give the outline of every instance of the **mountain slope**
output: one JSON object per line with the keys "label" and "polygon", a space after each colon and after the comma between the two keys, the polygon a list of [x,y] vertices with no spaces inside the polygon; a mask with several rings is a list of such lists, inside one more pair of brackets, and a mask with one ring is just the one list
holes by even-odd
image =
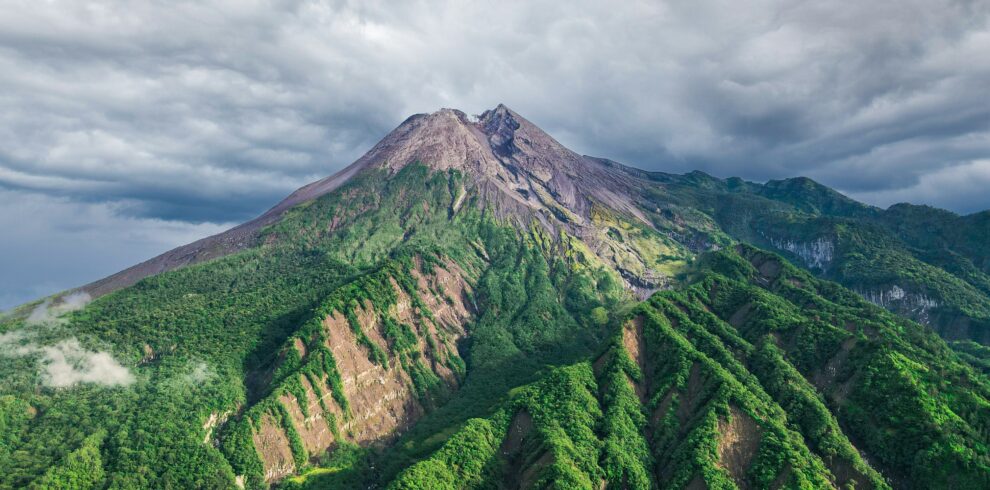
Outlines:
{"label": "mountain slope", "polygon": [[[281,221],[285,212],[302,203],[310,202],[337,189],[344,183],[356,178],[367,179],[369,175],[393,175],[409,164],[420,162],[435,171],[455,169],[464,175],[460,196],[472,198],[477,206],[525,227],[535,220],[552,232],[562,229],[591,243],[599,241],[589,223],[594,205],[603,206],[641,220],[642,216],[628,191],[635,182],[621,173],[611,171],[594,160],[579,155],[565,148],[544,132],[501,104],[495,109],[485,112],[475,123],[460,111],[444,109],[435,113],[413,115],[358,160],[337,174],[301,188],[257,219],[220,234],[169,252],[137,266],[81,288],[91,295],[98,296],[132,284],[143,277],[221,256],[255,245],[266,227]],[[457,200],[450,206],[452,213],[459,210],[465,201]],[[634,278],[648,281],[649,272]]]}
{"label": "mountain slope", "polygon": [[[219,235],[200,240],[81,288],[94,297],[129,285],[146,276],[225,255],[256,245],[266,227],[280,222],[288,209],[332,192],[351,179],[379,171],[391,175],[410,163],[421,162],[434,170],[456,169],[463,173],[464,197],[474,197],[476,205],[526,228],[535,220],[553,235],[563,231],[581,240],[643,299],[654,290],[668,286],[681,267],[697,253],[738,239],[780,251],[822,276],[840,282],[875,303],[934,327],[949,340],[971,340],[990,346],[990,256],[985,249],[990,230],[987,212],[961,217],[939,209],[901,204],[884,211],[864,205],[803,177],[759,185],[736,179],[720,180],[697,171],[683,176],[639,171],[607,160],[578,155],[502,104],[473,120],[459,111],[449,109],[410,117],[356,162],[334,175],[303,187],[258,218]],[[450,208],[454,213],[464,204],[461,200]]]}
{"label": "mountain slope", "polygon": [[[603,479],[609,487],[679,487],[753,488],[782,487],[928,488],[946,486],[981,489],[990,482],[987,436],[989,384],[960,361],[928,330],[878,309],[837,286],[816,280],[772,255],[745,247],[736,252],[720,252],[707,257],[688,289],[658,293],[635,309],[598,360],[569,367],[550,375],[539,383],[583,383],[594,401],[576,408],[564,401],[565,412],[542,422],[532,413],[540,409],[514,398],[488,422],[503,440],[502,447],[521,445],[533,454],[517,456],[489,451],[511,477],[493,472],[448,476],[453,458],[463,458],[463,452],[450,452],[449,445],[464,444],[457,433],[436,454],[400,474],[391,487],[416,489],[419,482],[473,480],[493,485],[516,478],[547,478],[546,485],[596,487]],[[556,427],[554,423],[586,416],[598,419],[585,425],[599,428],[584,446],[516,443],[514,430],[525,422],[527,437],[544,437],[539,429],[575,438],[581,428]],[[597,464],[582,465],[574,450],[587,452]],[[563,470],[540,466],[540,460],[569,463]],[[581,389],[567,388],[553,408]],[[538,385],[527,388],[541,393],[554,390]],[[464,430],[471,430],[481,422],[471,421]],[[539,456],[539,451],[549,451],[554,457]],[[487,468],[461,464],[452,467]]]}
{"label": "mountain slope", "polygon": [[[515,112],[500,106],[473,119],[453,109],[413,116],[343,172],[302,188],[256,220],[80,289],[97,298],[80,309],[80,291],[24,306],[0,326],[0,487],[42,487],[73,480],[81,488],[356,488],[669,488],[840,488],[985,488],[990,482],[990,396],[980,344],[958,344],[958,355],[930,329],[903,316],[927,321],[949,337],[982,340],[984,251],[977,240],[986,220],[962,216],[952,229],[911,225],[943,218],[901,207],[881,212],[805,179],[756,184],[704,175],[649,173],[571,152]],[[876,293],[894,285],[905,291],[896,303]],[[807,270],[744,242],[779,250]]]}
{"label": "mountain slope", "polygon": [[695,222],[699,212],[715,222],[718,229],[732,238],[775,250],[820,276],[842,283],[876,304],[930,326],[949,340],[971,340],[990,345],[990,270],[984,245],[990,229],[985,212],[963,217],[942,210],[903,204],[882,210],[861,204],[804,177],[770,182],[764,185],[748,183],[738,179],[717,179],[698,172],[682,176],[658,173],[648,173],[617,166],[652,183],[642,191],[641,200],[658,211],[648,216],[657,230],[677,237],[679,224]]}

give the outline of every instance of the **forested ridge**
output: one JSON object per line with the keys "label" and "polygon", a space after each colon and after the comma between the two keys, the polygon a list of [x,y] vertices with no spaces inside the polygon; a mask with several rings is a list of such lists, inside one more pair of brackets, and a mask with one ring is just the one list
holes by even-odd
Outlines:
{"label": "forested ridge", "polygon": [[[987,346],[990,302],[985,216],[950,216],[939,210],[904,205],[882,210],[862,205],[805,178],[757,184],[694,173],[679,175],[642,172],[607,161],[575,159],[630,196],[581,193],[582,180],[554,188],[552,174],[524,152],[551,145],[530,134],[503,149],[520,165],[505,172],[530,180],[481,181],[473,169],[419,162],[363,168],[331,191],[293,205],[258,231],[242,249],[153,275],[91,300],[81,289],[24,305],[0,320],[0,488],[943,488],[990,488],[990,351]],[[482,118],[482,129],[496,135],[528,129],[503,108]],[[450,112],[410,120],[414,124],[468,124]],[[520,185],[510,198],[497,186]]]}

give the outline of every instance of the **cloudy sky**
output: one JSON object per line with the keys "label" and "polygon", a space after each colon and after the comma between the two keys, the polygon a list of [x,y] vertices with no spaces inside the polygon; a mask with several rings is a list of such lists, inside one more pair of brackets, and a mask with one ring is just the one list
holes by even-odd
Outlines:
{"label": "cloudy sky", "polygon": [[638,167],[676,172],[694,170],[758,181],[804,174],[881,207],[902,201],[931,204],[966,213],[990,207],[990,4],[987,0],[759,1],[451,1],[447,2],[305,1],[77,1],[1,0],[0,5],[0,305],[0,309],[90,281],[258,214],[295,188],[345,166],[410,114],[452,106],[476,114],[502,101],[580,153],[609,157]]}

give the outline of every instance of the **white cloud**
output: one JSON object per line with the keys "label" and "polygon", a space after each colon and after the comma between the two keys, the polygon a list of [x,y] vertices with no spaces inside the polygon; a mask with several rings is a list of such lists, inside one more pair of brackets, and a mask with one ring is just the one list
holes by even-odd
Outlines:
{"label": "white cloud", "polygon": [[215,376],[215,374],[206,362],[199,361],[194,364],[191,371],[185,378],[187,382],[197,385],[201,385]]}
{"label": "white cloud", "polygon": [[134,381],[134,377],[127,368],[121,365],[107,352],[95,352],[84,349],[76,339],[70,339],[51,346],[39,347],[35,352],[41,353],[41,361],[44,383],[48,386],[59,388],[69,387],[81,383],[94,383],[107,386],[128,385]]}
{"label": "white cloud", "polygon": [[66,388],[82,383],[93,383],[108,386],[125,386],[131,384],[135,379],[129,370],[116,361],[110,353],[101,351],[91,351],[83,347],[76,338],[70,338],[51,345],[37,345],[32,340],[36,333],[25,329],[0,334],[0,356],[37,356],[43,385],[58,388]]}
{"label": "white cloud", "polygon": [[80,291],[71,293],[56,299],[54,301],[50,298],[45,300],[32,310],[24,322],[30,326],[52,324],[61,322],[60,317],[65,314],[74,311],[80,310],[92,300],[88,293]]}
{"label": "white cloud", "polygon": [[56,321],[57,317],[50,312],[51,299],[47,299],[41,303],[41,304],[34,308],[25,321],[28,325],[41,325],[51,323]]}

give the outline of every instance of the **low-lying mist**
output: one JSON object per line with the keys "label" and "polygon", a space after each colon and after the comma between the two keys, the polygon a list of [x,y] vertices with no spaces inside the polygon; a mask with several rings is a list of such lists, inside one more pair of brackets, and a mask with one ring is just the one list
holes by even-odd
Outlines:
{"label": "low-lying mist", "polygon": [[56,302],[49,298],[35,308],[25,320],[25,324],[33,326],[44,325],[54,323],[65,322],[60,317],[65,314],[74,311],[80,310],[91,301],[90,295],[85,292],[74,292],[60,298]]}
{"label": "low-lying mist", "polygon": [[92,383],[108,386],[123,386],[131,384],[135,378],[128,368],[120,364],[109,352],[88,350],[75,336],[62,339],[53,344],[46,345],[39,341],[39,337],[67,324],[68,320],[62,316],[67,313],[81,309],[92,299],[86,292],[76,292],[55,300],[49,299],[36,307],[25,320],[23,328],[0,334],[0,356],[12,357],[37,356],[40,377],[43,385],[55,388],[66,388],[81,383]]}

